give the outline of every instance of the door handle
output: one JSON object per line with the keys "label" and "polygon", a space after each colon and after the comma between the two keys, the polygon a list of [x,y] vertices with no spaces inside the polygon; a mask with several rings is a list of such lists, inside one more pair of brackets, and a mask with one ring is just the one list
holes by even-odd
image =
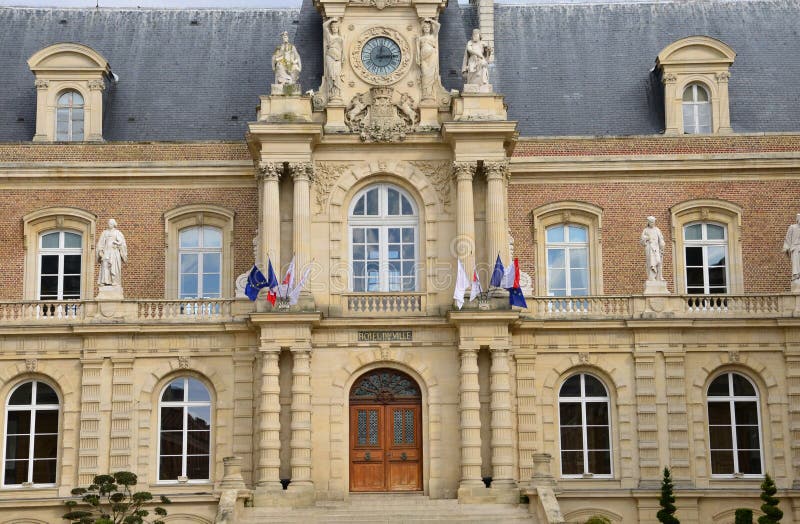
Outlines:
{"label": "door handle", "polygon": [[406,453],[404,452],[402,452],[401,455],[401,459],[402,461],[406,461],[407,459],[408,458]]}
{"label": "door handle", "polygon": [[364,456],[365,461],[369,461],[371,460],[371,456],[370,452],[366,452]]}

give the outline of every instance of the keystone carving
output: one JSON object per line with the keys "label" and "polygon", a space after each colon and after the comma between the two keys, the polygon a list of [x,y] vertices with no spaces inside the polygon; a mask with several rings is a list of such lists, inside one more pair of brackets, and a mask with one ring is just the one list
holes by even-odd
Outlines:
{"label": "keystone carving", "polygon": [[362,141],[389,142],[404,140],[408,133],[413,132],[419,120],[418,108],[414,100],[406,93],[401,93],[397,102],[393,100],[395,92],[392,87],[372,87],[368,93],[359,93],[352,98],[346,110],[345,117],[345,123],[351,132],[358,133]]}
{"label": "keystone carving", "polygon": [[189,367],[190,362],[189,361],[189,357],[183,356],[179,356],[178,359],[178,365],[179,369],[188,369]]}
{"label": "keystone carving", "polygon": [[26,359],[25,362],[25,366],[27,371],[30,372],[36,372],[37,370],[37,366],[38,364],[37,359]]}

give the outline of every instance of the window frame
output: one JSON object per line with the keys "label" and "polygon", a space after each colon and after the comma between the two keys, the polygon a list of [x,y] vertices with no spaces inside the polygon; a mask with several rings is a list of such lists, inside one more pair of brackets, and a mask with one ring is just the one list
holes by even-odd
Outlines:
{"label": "window frame", "polygon": [[[690,293],[688,283],[688,275],[689,267],[685,261],[683,267],[685,283],[684,292],[688,295],[704,296],[729,294],[729,283],[730,279],[729,274],[729,238],[727,224],[710,221],[695,221],[684,224],[681,229],[681,233],[684,237],[684,262],[686,259],[686,249],[693,247],[702,249],[702,261],[703,281],[703,293]],[[725,253],[725,292],[721,293],[710,293],[710,284],[708,258],[708,247],[724,247]],[[713,225],[723,228],[724,238],[720,240],[714,239],[701,238],[701,240],[688,240],[685,235],[688,228],[694,225],[701,225],[702,237],[707,237],[707,225]]]}
{"label": "window frame", "polygon": [[[62,142],[81,142],[86,140],[86,97],[78,89],[68,88],[60,91],[56,94],[55,103],[55,141]],[[82,116],[81,120],[84,124],[83,130],[79,138],[75,137],[73,132],[74,110],[80,109]],[[66,138],[59,137],[59,114],[61,109],[67,109],[67,125],[68,129]],[[61,105],[61,98],[68,94],[77,95],[81,97],[82,104],[78,105],[73,105],[72,100],[68,106]]]}
{"label": "window frame", "polygon": [[[711,479],[763,479],[765,475],[765,453],[764,430],[762,425],[761,406],[761,398],[758,385],[747,374],[728,369],[715,374],[708,382],[704,391],[705,396],[706,436],[708,440],[708,461]],[[738,472],[738,440],[736,435],[735,412],[735,406],[736,398],[740,401],[755,402],[756,406],[761,474],[746,474]],[[734,473],[714,473],[711,452],[711,429],[709,407],[711,397],[716,402],[727,402],[731,411],[731,428],[732,448],[734,463]],[[737,375],[745,379],[753,388],[756,393],[755,397],[745,396],[736,396],[732,391],[733,386],[732,375]],[[728,376],[729,396],[710,397],[709,390],[714,381],[724,375]]]}
{"label": "window frame", "polygon": [[[81,270],[78,274],[81,279],[83,278],[82,269],[84,267],[83,250],[84,238],[80,231],[65,229],[56,229],[54,230],[44,230],[38,234],[37,249],[37,270],[36,281],[37,285],[36,294],[37,300],[47,302],[71,300],[80,300],[84,298],[80,292],[81,290],[79,285],[79,297],[66,299],[63,296],[63,283],[65,275],[64,268],[64,257],[68,255],[81,255]],[[58,256],[58,269],[56,274],[58,281],[56,298],[42,298],[41,286],[42,274],[42,258],[45,256],[54,256]],[[70,233],[79,235],[81,239],[81,248],[71,248],[61,247],[65,238],[65,233]],[[44,236],[55,233],[59,234],[59,248],[46,248],[42,247],[42,243]]]}
{"label": "window frame", "polygon": [[[421,291],[420,272],[420,234],[421,230],[419,208],[414,198],[403,188],[390,182],[375,182],[360,189],[351,200],[348,210],[347,219],[348,293],[376,294],[381,293],[395,294],[400,293],[417,293]],[[410,228],[414,230],[414,258],[413,262],[414,274],[414,289],[390,291],[388,248],[388,232],[390,228],[401,228],[401,244],[405,244],[402,240],[402,228]],[[379,248],[379,290],[375,291],[366,290],[369,281],[365,278],[365,291],[355,291],[354,248],[353,231],[360,228],[366,229],[373,228],[379,230],[378,244]],[[378,215],[354,215],[353,212],[360,199],[370,191],[378,189]],[[388,197],[389,189],[398,191],[401,198],[407,199],[412,208],[412,215],[388,215]],[[399,207],[402,213],[402,199]],[[364,258],[365,265],[368,259]]]}
{"label": "window frame", "polygon": [[[223,244],[224,234],[221,228],[214,226],[205,224],[190,226],[178,230],[178,295],[181,300],[208,299],[217,299],[222,297],[222,272]],[[203,271],[204,258],[206,254],[219,254],[219,271],[215,274],[219,275],[219,297],[207,297],[203,288],[203,275],[209,274]],[[183,275],[187,274],[181,270],[183,255],[197,255],[197,283],[195,296],[189,297],[184,297],[183,284]],[[198,236],[200,245],[197,247],[183,247],[180,245],[182,232],[196,228],[199,232]],[[220,246],[211,248],[204,246],[205,232],[212,229],[218,231],[220,236]]]}
{"label": "window frame", "polygon": [[[713,112],[712,95],[710,89],[703,83],[695,81],[689,83],[683,88],[681,100],[681,106],[683,126],[683,134],[712,134],[714,129],[713,120]],[[687,122],[685,116],[685,109],[687,106],[692,108],[693,125],[689,127],[695,130],[690,132],[687,127]],[[708,105],[708,123],[700,123],[700,106]],[[699,89],[706,93],[707,101],[697,101]],[[686,91],[692,89],[692,101],[685,101]],[[707,131],[700,131],[700,128],[707,128]]]}
{"label": "window frame", "polygon": [[[196,376],[184,374],[179,376],[173,376],[160,388],[157,401],[156,451],[155,474],[156,484],[160,485],[183,484],[208,484],[212,482],[214,461],[213,459],[215,414],[214,409],[215,400],[210,387],[205,381]],[[184,482],[177,479],[160,480],[161,464],[161,446],[162,420],[161,409],[164,404],[168,407],[182,407],[182,444],[181,465],[182,477],[186,477],[188,450],[187,444],[188,424],[188,407],[203,407],[208,405],[210,416],[209,426],[208,467],[209,478],[201,479],[188,479]],[[191,379],[201,382],[209,396],[209,401],[171,401],[163,402],[162,398],[169,385],[178,380],[184,380],[186,385],[185,390],[188,396],[188,382]]]}
{"label": "window frame", "polygon": [[[63,423],[63,413],[62,409],[63,401],[62,395],[54,385],[37,377],[23,379],[8,391],[5,398],[4,407],[2,442],[2,470],[0,470],[0,488],[8,489],[52,488],[58,486],[59,478],[59,470],[61,459],[61,443]],[[21,484],[7,484],[5,476],[8,447],[8,416],[10,411],[23,411],[34,412],[41,410],[56,410],[58,418],[56,435],[55,476],[53,483],[33,483],[33,470],[35,435],[35,416],[31,416],[31,424],[29,429],[28,472],[28,481]],[[32,383],[31,403],[26,405],[19,405],[11,408],[9,402],[14,392],[27,383]],[[39,405],[35,403],[37,389],[40,382],[51,388],[57,396],[58,404],[47,404]]]}
{"label": "window frame", "polygon": [[[558,439],[559,469],[560,479],[601,479],[606,480],[614,478],[615,471],[614,464],[614,435],[612,421],[612,414],[611,395],[605,381],[593,373],[581,370],[567,376],[559,385],[557,396],[557,423]],[[561,391],[566,382],[576,376],[580,376],[581,393],[580,397],[563,397],[565,403],[581,403],[581,414],[582,448],[584,467],[584,472],[580,474],[564,474],[563,448],[561,431],[562,427],[560,407],[562,403]],[[586,413],[586,406],[587,402],[605,402],[607,407],[607,426],[609,445],[608,451],[609,455],[609,474],[602,474],[588,472],[589,463],[588,458],[588,437]],[[606,393],[606,397],[588,397],[585,393],[585,379],[587,375],[599,381]]]}
{"label": "window frame", "polygon": [[[545,249],[547,264],[545,268],[546,273],[546,293],[548,297],[561,297],[552,294],[551,287],[551,276],[549,260],[549,253],[552,248],[554,250],[559,249],[564,251],[565,293],[564,297],[588,296],[590,290],[591,270],[589,259],[590,244],[589,241],[589,231],[587,226],[570,222],[562,222],[548,226],[545,230]],[[573,269],[571,265],[571,251],[583,249],[586,251],[586,266],[584,269],[586,273],[586,295],[574,295],[571,278]],[[566,241],[550,243],[547,239],[547,233],[554,228],[561,228],[564,232],[564,239],[569,238],[570,234],[570,228],[580,228],[584,230],[586,234],[586,242],[580,242]]]}

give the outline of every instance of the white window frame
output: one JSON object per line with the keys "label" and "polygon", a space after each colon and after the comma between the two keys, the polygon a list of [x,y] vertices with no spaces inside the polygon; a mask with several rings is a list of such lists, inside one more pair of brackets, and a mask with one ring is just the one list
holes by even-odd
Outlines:
{"label": "white window frame", "polygon": [[[78,231],[62,229],[56,230],[47,230],[40,233],[38,238],[37,247],[36,297],[37,300],[52,301],[75,300],[81,300],[83,297],[81,292],[77,298],[64,299],[63,289],[64,273],[64,255],[77,255],[81,256],[81,270],[78,274],[81,279],[79,290],[83,290],[83,270],[85,262],[83,245],[85,238],[82,232]],[[42,269],[42,257],[47,256],[58,255],[58,285],[57,298],[52,298],[42,299],[41,287]],[[64,233],[69,233],[78,235],[81,239],[81,246],[77,248],[68,248],[60,247],[64,245]],[[59,248],[42,248],[43,237],[53,233],[59,233]]]}
{"label": "white window frame", "polygon": [[[726,479],[737,478],[763,479],[765,470],[764,457],[764,446],[759,389],[755,383],[745,374],[732,371],[726,371],[715,376],[708,384],[706,391],[706,435],[708,439],[709,463],[712,478],[722,478]],[[736,432],[735,402],[756,402],[758,431],[761,474],[744,474],[739,472],[738,443]],[[731,418],[732,448],[734,463],[734,474],[725,474],[713,473],[713,462],[711,456],[711,429],[709,407],[712,398],[717,403],[728,402]],[[728,377],[729,394],[725,396],[709,396],[708,390],[713,382],[723,375],[738,375],[748,381],[755,392],[755,396],[733,395],[733,377]]]}
{"label": "white window frame", "polygon": [[[48,383],[35,379],[24,381],[18,384],[8,393],[5,403],[5,413],[3,431],[3,446],[2,476],[2,487],[10,489],[22,489],[32,487],[41,488],[57,486],[58,478],[58,468],[60,461],[60,430],[62,422],[61,399],[57,390]],[[33,472],[34,452],[36,411],[50,411],[55,410],[58,414],[58,426],[56,436],[58,443],[56,449],[56,480],[52,483],[39,483],[33,484]],[[26,411],[31,412],[31,422],[29,432],[28,469],[28,479],[26,484],[6,484],[5,473],[6,469],[8,434],[8,416],[10,411]],[[11,397],[15,391],[27,383],[32,383],[31,404],[25,405],[9,405]],[[52,389],[58,398],[58,404],[36,404],[36,395],[39,382],[43,383]],[[43,435],[52,435],[51,432]]]}
{"label": "white window frame", "polygon": [[[358,192],[352,200],[348,215],[349,291],[354,292],[355,275],[353,269],[353,229],[358,228],[374,228],[379,229],[379,291],[358,291],[365,294],[374,293],[411,293],[420,291],[419,267],[420,261],[420,240],[419,213],[415,200],[403,189],[393,184],[385,183],[380,183],[367,186]],[[414,229],[414,289],[410,291],[389,291],[388,229],[410,227]],[[388,192],[389,188],[398,191],[402,197],[407,199],[412,207],[413,215],[388,215]],[[354,215],[353,210],[362,196],[377,187],[379,194],[377,215]]]}
{"label": "white window frame", "polygon": [[[84,141],[86,136],[86,99],[82,93],[75,89],[66,89],[58,94],[56,98],[55,125],[55,141]],[[84,129],[82,135],[77,139],[73,133],[73,121],[74,123],[73,112],[75,109],[80,109],[83,114]],[[67,138],[61,138],[58,133],[59,113],[61,109],[68,109],[67,123],[68,127]],[[74,105],[72,101],[67,105],[61,105],[61,99],[64,95],[72,93],[73,99],[76,94],[81,98],[82,103],[79,105]]]}
{"label": "white window frame", "polygon": [[[177,259],[178,269],[178,297],[182,300],[188,300],[208,298],[215,299],[220,299],[223,295],[223,264],[224,240],[225,236],[223,230],[219,227],[208,225],[194,225],[183,228],[178,231],[178,255]],[[215,297],[207,297],[204,292],[202,279],[203,273],[203,254],[215,253],[219,254],[219,295]],[[183,297],[182,278],[184,274],[181,270],[182,257],[189,254],[193,254],[197,255],[197,292],[195,296],[189,297]],[[199,230],[199,246],[183,248],[180,244],[181,233],[191,229],[195,229]],[[205,229],[215,229],[219,234],[221,243],[219,247],[204,247]]]}
{"label": "white window frame", "polygon": [[[685,87],[681,97],[681,107],[683,122],[684,134],[711,134],[713,131],[713,119],[711,101],[712,100],[710,91],[703,85],[695,82],[690,84]],[[700,122],[700,106],[708,105],[708,122],[704,123]],[[686,106],[691,108],[692,122],[687,122],[683,112]],[[698,101],[698,90],[702,90],[706,93],[707,101]],[[692,89],[692,101],[685,101],[684,98],[686,91]],[[700,127],[707,127],[709,131],[700,131]]]}
{"label": "white window frame", "polygon": [[[730,280],[730,254],[728,228],[727,224],[710,221],[694,221],[682,225],[683,247],[684,252],[683,254],[684,292],[689,295],[688,271],[689,267],[686,254],[686,250],[691,247],[698,247],[702,248],[703,289],[703,294],[691,294],[695,296],[706,296],[725,295],[730,294],[731,287]],[[725,293],[710,293],[710,287],[708,257],[708,247],[718,247],[720,246],[725,248]],[[724,239],[707,239],[707,225],[714,225],[722,228],[724,233]],[[701,240],[688,240],[686,237],[686,229],[694,225],[701,225]]]}
{"label": "white window frame", "polygon": [[[188,407],[203,407],[208,406],[211,420],[209,422],[209,477],[204,479],[187,479],[186,484],[205,484],[211,482],[213,462],[214,415],[213,406],[213,398],[210,390],[204,382],[192,376],[182,376],[173,378],[167,382],[161,390],[158,397],[156,474],[156,484],[175,484],[182,483],[178,479],[160,480],[161,438],[162,428],[161,407],[182,407],[182,437],[181,476],[186,478],[187,468],[188,448],[187,444],[188,438]],[[183,380],[185,395],[188,396],[188,379],[194,379],[202,384],[209,396],[209,401],[162,401],[163,396],[168,386],[177,380]]]}
{"label": "white window frame", "polygon": [[[586,478],[599,479],[608,479],[614,477],[614,461],[611,402],[608,388],[602,379],[591,373],[581,372],[569,376],[560,386],[558,392],[558,415],[559,459],[561,478],[568,479],[582,479]],[[588,471],[589,465],[588,433],[587,428],[586,403],[595,403],[606,402],[608,418],[609,458],[609,474],[599,474]],[[563,445],[561,439],[561,432],[562,424],[560,418],[560,407],[561,403],[581,403],[581,416],[582,446],[584,473],[580,474],[563,474]],[[587,397],[585,387],[585,376],[590,376],[600,382],[606,393],[606,397]],[[580,376],[581,393],[580,397],[562,397],[561,390],[566,382],[575,376]]]}
{"label": "white window frame", "polygon": [[[547,296],[559,298],[552,294],[550,280],[549,253],[550,249],[563,249],[565,254],[564,264],[565,278],[565,297],[582,296],[590,296],[592,291],[591,278],[590,228],[587,225],[574,223],[559,223],[550,225],[545,228],[545,262],[547,271],[546,282],[546,286]],[[570,251],[573,249],[586,249],[586,295],[573,295],[572,291],[570,257]],[[574,227],[584,229],[586,236],[586,242],[573,242],[566,240],[563,242],[549,242],[547,239],[547,232],[552,229],[561,227],[564,231],[565,239],[569,239],[569,227]]]}

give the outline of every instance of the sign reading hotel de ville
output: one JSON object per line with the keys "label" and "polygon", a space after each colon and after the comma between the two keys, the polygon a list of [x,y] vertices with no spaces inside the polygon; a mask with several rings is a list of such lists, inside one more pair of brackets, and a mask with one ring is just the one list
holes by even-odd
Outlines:
{"label": "sign reading hotel de ville", "polygon": [[369,331],[358,331],[358,342],[387,342],[408,341],[412,341],[412,330],[371,330]]}

